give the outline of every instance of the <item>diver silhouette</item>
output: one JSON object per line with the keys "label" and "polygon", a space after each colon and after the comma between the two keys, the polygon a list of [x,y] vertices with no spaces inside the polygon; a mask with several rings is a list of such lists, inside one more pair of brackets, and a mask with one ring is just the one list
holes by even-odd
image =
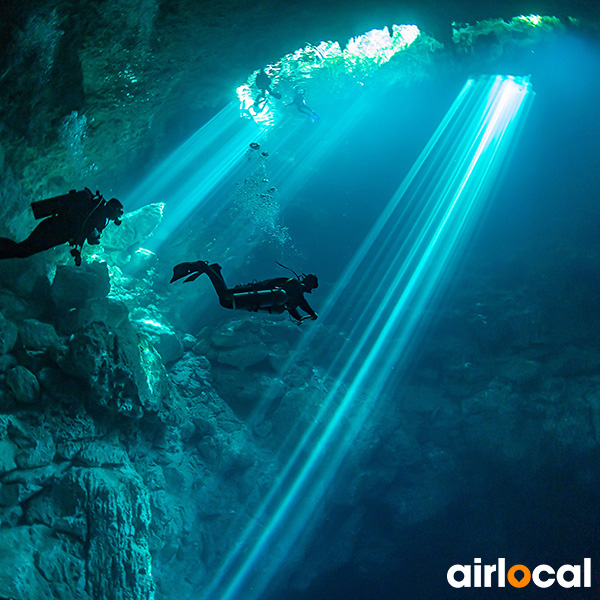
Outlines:
{"label": "diver silhouette", "polygon": [[306,105],[305,98],[305,90],[300,88],[295,87],[294,90],[295,95],[290,103],[283,103],[287,106],[295,105],[298,111],[304,114],[308,115],[312,123],[320,118],[316,112]]}
{"label": "diver silhouette", "polygon": [[[318,279],[314,274],[304,275],[296,278],[280,277],[244,285],[238,285],[233,288],[228,288],[222,275],[220,264],[209,264],[204,261],[180,263],[173,268],[173,276],[170,283],[186,277],[185,282],[191,282],[198,278],[201,274],[206,273],[210,279],[219,298],[220,303],[224,308],[246,310],[253,312],[267,312],[271,314],[281,314],[286,311],[298,324],[308,318],[315,320],[319,317],[304,298],[304,293],[310,293],[318,287]],[[308,314],[301,316],[297,308],[301,309]]]}
{"label": "diver silhouette", "polygon": [[78,192],[73,190],[66,194],[31,203],[33,214],[36,219],[43,219],[23,242],[16,242],[7,238],[0,238],[0,259],[17,258],[25,258],[65,243],[73,246],[71,253],[77,266],[81,266],[81,249],[86,241],[93,246],[99,244],[101,233],[110,221],[114,221],[116,225],[120,225],[124,207],[119,200],[115,198],[105,201],[98,191],[94,195],[88,188]]}
{"label": "diver silhouette", "polygon": [[270,89],[272,81],[271,77],[266,73],[265,69],[261,69],[255,79],[255,84],[259,91],[259,93],[255,99],[253,105],[251,105],[260,111],[264,110],[267,99],[267,93],[278,99],[281,99],[281,94]]}

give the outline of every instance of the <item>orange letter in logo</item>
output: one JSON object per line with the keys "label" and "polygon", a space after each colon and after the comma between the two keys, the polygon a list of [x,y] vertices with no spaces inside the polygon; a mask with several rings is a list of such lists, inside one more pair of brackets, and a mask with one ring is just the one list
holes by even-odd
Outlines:
{"label": "orange letter in logo", "polygon": [[[531,578],[531,572],[526,566],[522,565],[513,565],[509,570],[507,574],[507,579],[510,584],[514,587],[519,588],[525,587],[530,582]],[[515,573],[519,571],[523,572],[523,576],[520,580],[515,577]]]}

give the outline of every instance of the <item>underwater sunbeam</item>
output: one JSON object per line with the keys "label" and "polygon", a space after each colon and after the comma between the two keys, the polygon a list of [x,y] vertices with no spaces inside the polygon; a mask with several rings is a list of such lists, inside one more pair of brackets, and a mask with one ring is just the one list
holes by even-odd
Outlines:
{"label": "underwater sunbeam", "polygon": [[[204,204],[240,163],[244,157],[250,142],[259,140],[264,132],[254,124],[239,118],[238,110],[234,103],[230,103],[176,150],[137,187],[131,195],[130,203],[133,208],[156,202],[166,202],[166,208],[163,220],[148,244],[149,249],[155,251],[161,244],[170,239],[175,230],[201,206],[206,213],[210,215],[210,208]],[[221,198],[218,204],[219,210],[224,202]]]}
{"label": "underwater sunbeam", "polygon": [[333,324],[354,323],[345,346],[330,366],[337,379],[312,423],[291,454],[275,485],[202,597],[223,600],[260,598],[291,555],[299,556],[323,497],[332,483],[341,463],[390,381],[407,362],[411,347],[474,231],[490,192],[533,93],[527,78],[496,76],[468,80],[443,121],[356,254],[328,299],[325,317]]}

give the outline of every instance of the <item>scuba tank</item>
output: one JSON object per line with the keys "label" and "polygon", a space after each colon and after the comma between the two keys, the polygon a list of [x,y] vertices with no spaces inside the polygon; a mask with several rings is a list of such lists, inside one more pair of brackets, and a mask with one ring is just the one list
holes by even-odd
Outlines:
{"label": "scuba tank", "polygon": [[72,190],[67,194],[56,196],[31,203],[31,207],[36,220],[68,212],[85,202],[89,203],[95,195],[88,189],[86,188],[80,191]]}
{"label": "scuba tank", "polygon": [[245,309],[252,312],[262,311],[272,313],[282,313],[285,309],[285,305],[288,299],[287,293],[281,288],[275,287],[271,289],[249,289],[245,286],[241,289],[234,288],[232,296],[232,308],[237,309]]}

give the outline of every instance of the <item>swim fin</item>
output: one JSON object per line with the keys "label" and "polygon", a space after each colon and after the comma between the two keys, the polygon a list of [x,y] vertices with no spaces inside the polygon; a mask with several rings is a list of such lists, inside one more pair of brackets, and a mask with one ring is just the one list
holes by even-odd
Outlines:
{"label": "swim fin", "polygon": [[172,283],[190,274],[192,271],[191,267],[192,263],[186,263],[181,263],[177,265],[173,268],[173,276],[169,283]]}
{"label": "swim fin", "polygon": [[203,271],[199,271],[199,272],[194,273],[184,280],[184,283],[195,281],[202,273],[203,275]]}

